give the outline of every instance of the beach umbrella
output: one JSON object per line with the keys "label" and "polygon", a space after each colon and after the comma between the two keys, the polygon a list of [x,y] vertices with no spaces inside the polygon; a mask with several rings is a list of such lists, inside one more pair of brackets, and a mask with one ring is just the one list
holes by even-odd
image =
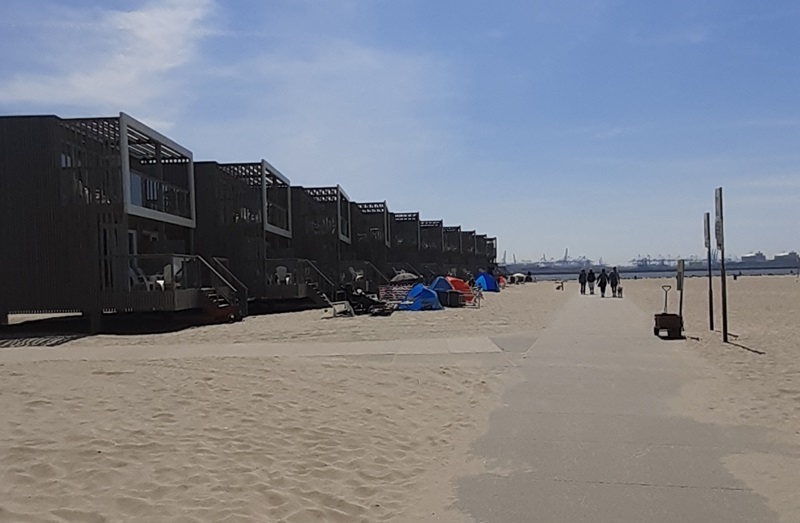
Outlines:
{"label": "beach umbrella", "polygon": [[399,273],[390,279],[391,283],[410,282],[418,280],[419,276],[416,275],[405,271]]}

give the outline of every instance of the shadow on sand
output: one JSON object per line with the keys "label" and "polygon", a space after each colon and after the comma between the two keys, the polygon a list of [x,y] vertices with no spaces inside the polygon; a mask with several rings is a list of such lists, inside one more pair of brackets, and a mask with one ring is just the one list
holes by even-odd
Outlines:
{"label": "shadow on sand", "polygon": [[[63,316],[50,318],[38,319],[0,327],[0,348],[45,347],[55,347],[90,336],[87,321],[79,316]],[[207,320],[194,311],[171,313],[136,313],[110,314],[103,317],[102,328],[97,334],[110,335],[138,335],[176,332],[190,328],[207,324]]]}

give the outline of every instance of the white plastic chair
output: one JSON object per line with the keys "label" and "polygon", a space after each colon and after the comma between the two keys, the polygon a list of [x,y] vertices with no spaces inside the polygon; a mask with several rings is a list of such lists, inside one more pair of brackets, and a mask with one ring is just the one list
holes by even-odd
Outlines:
{"label": "white plastic chair", "polygon": [[283,266],[277,266],[275,271],[276,273],[277,283],[280,285],[287,285],[290,283],[290,279],[287,267]]}

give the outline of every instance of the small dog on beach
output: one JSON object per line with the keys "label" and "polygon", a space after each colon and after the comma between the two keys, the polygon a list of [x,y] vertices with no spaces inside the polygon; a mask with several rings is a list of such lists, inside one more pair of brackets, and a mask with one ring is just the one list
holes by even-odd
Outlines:
{"label": "small dog on beach", "polygon": [[622,298],[623,296],[623,288],[622,286],[618,286],[617,289],[617,296],[618,298]]}

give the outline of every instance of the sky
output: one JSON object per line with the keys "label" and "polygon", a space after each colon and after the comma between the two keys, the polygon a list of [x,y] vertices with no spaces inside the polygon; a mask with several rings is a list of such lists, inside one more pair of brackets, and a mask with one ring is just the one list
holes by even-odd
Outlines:
{"label": "sky", "polygon": [[356,201],[387,201],[392,212],[420,211],[423,217],[498,237],[499,252],[520,260],[582,255],[620,265],[639,255],[683,257],[703,254],[703,212],[714,210],[714,187],[724,186],[726,248],[734,256],[760,249],[767,254],[800,249],[798,213],[800,201],[800,4],[794,0],[762,2],[746,0],[578,0],[477,2],[466,0],[3,0],[0,4],[0,114],[55,114],[64,117],[131,114],[191,150],[196,160],[251,162],[265,158],[299,186],[341,186]]}

